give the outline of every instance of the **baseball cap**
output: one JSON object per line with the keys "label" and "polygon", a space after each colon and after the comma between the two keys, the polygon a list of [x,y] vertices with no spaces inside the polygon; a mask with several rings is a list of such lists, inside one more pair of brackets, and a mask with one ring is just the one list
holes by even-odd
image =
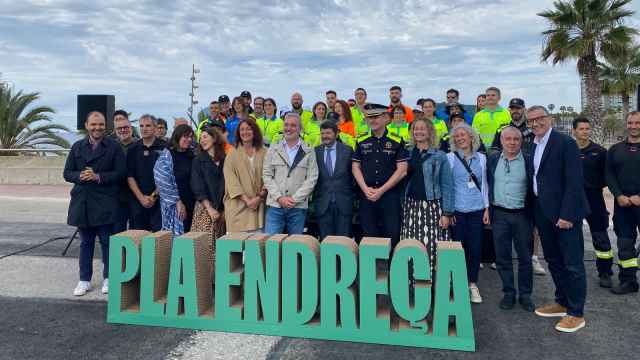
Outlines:
{"label": "baseball cap", "polygon": [[251,98],[251,93],[249,91],[245,90],[241,92],[240,97],[247,98]]}
{"label": "baseball cap", "polygon": [[218,98],[218,102],[228,102],[230,101],[228,96],[226,95],[220,95]]}
{"label": "baseball cap", "polygon": [[519,98],[512,98],[509,103],[509,107],[512,107],[525,108],[525,101]]}

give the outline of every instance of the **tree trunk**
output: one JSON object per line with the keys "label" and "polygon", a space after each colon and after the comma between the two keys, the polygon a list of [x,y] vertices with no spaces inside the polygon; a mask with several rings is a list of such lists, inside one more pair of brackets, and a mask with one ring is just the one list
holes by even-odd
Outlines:
{"label": "tree trunk", "polygon": [[628,93],[626,92],[625,92],[621,94],[622,98],[622,122],[625,123],[630,109],[630,98]]}
{"label": "tree trunk", "polygon": [[601,84],[599,80],[596,57],[581,58],[583,67],[583,75],[585,79],[587,103],[585,109],[585,113],[590,117],[593,124],[593,133],[592,131],[593,140],[599,143],[602,143],[604,139],[602,106],[601,91]]}

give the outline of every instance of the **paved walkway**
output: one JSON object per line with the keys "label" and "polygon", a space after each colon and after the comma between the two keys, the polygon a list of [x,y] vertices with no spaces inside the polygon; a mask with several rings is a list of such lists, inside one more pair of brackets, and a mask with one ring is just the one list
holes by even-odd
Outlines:
{"label": "paved walkway", "polygon": [[[593,252],[588,231],[586,231],[585,254],[589,285],[588,300],[586,308],[587,328],[576,334],[561,334],[553,330],[553,320],[543,319],[520,310],[500,311],[497,305],[501,297],[499,279],[496,272],[487,267],[481,271],[479,283],[485,303],[473,306],[474,325],[478,350],[476,354],[388,346],[275,337],[108,324],[106,319],[106,296],[99,293],[101,267],[99,250],[94,263],[94,290],[84,297],[72,297],[71,292],[77,281],[77,240],[71,247],[67,258],[59,256],[67,240],[55,241],[21,255],[0,259],[0,334],[0,359],[39,359],[46,350],[47,358],[56,359],[80,358],[87,359],[281,359],[414,359],[418,358],[441,359],[588,359],[635,358],[640,352],[640,346],[636,340],[640,327],[640,296],[615,297],[597,286]],[[24,186],[0,185],[0,256],[40,243],[52,237],[72,235],[74,228],[65,225],[69,186]],[[533,299],[539,304],[552,301],[553,288],[550,276],[535,278]]]}

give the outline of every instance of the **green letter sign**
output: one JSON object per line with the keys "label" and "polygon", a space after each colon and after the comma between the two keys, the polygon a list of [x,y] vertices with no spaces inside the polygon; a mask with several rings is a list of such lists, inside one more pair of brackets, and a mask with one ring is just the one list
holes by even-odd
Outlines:
{"label": "green letter sign", "polygon": [[110,237],[110,286],[107,321],[117,323],[172,327],[408,346],[475,351],[475,342],[464,255],[461,245],[456,242],[438,242],[436,264],[430,264],[428,251],[420,241],[409,239],[403,240],[392,250],[389,238],[364,238],[358,246],[351,238],[329,236],[321,243],[315,238],[305,235],[228,234],[212,242],[208,234],[192,232],[173,239],[169,232],[150,233],[145,231],[130,230]]}

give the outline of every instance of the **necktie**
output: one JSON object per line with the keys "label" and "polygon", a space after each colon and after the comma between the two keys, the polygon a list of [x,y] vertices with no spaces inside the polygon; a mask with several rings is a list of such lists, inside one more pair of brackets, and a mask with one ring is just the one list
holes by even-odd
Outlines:
{"label": "necktie", "polygon": [[325,164],[327,172],[330,177],[333,176],[332,156],[331,153],[333,149],[331,148],[327,148],[325,159]]}

